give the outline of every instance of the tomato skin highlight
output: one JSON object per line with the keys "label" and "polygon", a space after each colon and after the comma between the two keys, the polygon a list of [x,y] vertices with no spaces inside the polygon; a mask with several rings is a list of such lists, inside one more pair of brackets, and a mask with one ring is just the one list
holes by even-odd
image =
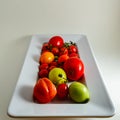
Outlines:
{"label": "tomato skin highlight", "polygon": [[49,45],[52,45],[52,47],[56,47],[60,48],[64,45],[64,41],[62,37],[60,36],[52,36],[54,37],[50,38],[49,43],[48,41]]}

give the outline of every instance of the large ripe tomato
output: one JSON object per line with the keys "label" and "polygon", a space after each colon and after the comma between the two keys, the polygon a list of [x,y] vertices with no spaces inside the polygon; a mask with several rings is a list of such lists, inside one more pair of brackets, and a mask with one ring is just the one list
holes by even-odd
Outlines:
{"label": "large ripe tomato", "polygon": [[52,45],[52,47],[56,47],[60,48],[64,45],[64,41],[62,37],[60,36],[54,36],[51,38],[50,39],[48,43]]}
{"label": "large ripe tomato", "polygon": [[33,96],[36,101],[40,103],[47,103],[51,101],[55,96],[57,93],[57,91],[55,85],[47,78],[42,78],[38,80],[34,87]]}
{"label": "large ripe tomato", "polygon": [[64,69],[67,75],[67,76],[70,80],[74,80],[77,81],[78,80],[83,76],[84,72],[84,65],[82,61],[78,58],[74,57],[72,57],[67,60],[66,61],[64,64]]}

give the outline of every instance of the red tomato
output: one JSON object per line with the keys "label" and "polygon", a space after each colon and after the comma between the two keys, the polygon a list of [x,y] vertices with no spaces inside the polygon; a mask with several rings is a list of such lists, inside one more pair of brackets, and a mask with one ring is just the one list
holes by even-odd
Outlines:
{"label": "red tomato", "polygon": [[64,41],[62,37],[60,36],[52,36],[54,37],[50,38],[49,43],[49,45],[52,45],[52,47],[56,47],[60,48],[64,45]]}
{"label": "red tomato", "polygon": [[48,43],[44,43],[42,47],[42,52],[49,51],[49,44]]}
{"label": "red tomato", "polygon": [[84,72],[84,65],[82,61],[83,60],[79,60],[81,59],[74,57],[72,57],[67,60],[66,61],[64,64],[64,69],[67,75],[67,76],[70,80],[74,80],[77,81],[78,80],[83,76]]}
{"label": "red tomato", "polygon": [[54,62],[51,62],[49,66],[57,66],[57,62],[53,61]]}
{"label": "red tomato", "polygon": [[69,45],[69,53],[77,53],[77,51],[78,51],[76,46],[75,45],[71,45],[70,47]]}
{"label": "red tomato", "polygon": [[66,47],[62,47],[61,49],[60,47],[60,54],[59,55],[67,54],[68,56],[68,49]]}
{"label": "red tomato", "polygon": [[59,49],[57,47],[53,47],[51,51],[54,55],[58,55],[59,53]]}
{"label": "red tomato", "polygon": [[49,102],[56,96],[57,92],[55,85],[47,78],[42,78],[38,80],[34,87],[33,93],[33,97],[35,100],[36,101],[40,103],[48,103]]}
{"label": "red tomato", "polygon": [[39,65],[39,70],[45,69],[49,69],[47,68],[49,67],[47,63],[42,63],[44,64]]}
{"label": "red tomato", "polygon": [[44,69],[43,69],[38,72],[38,76],[39,78],[48,77],[48,70]]}
{"label": "red tomato", "polygon": [[50,71],[54,68],[57,67],[53,65],[51,66],[50,66],[48,70]]}
{"label": "red tomato", "polygon": [[59,64],[63,64],[69,57],[68,55],[64,54],[65,55],[61,55],[58,59],[58,62]]}
{"label": "red tomato", "polygon": [[64,84],[59,84],[57,88],[57,94],[58,98],[64,100],[62,99],[67,99],[68,95],[68,88],[67,84],[63,83]]}
{"label": "red tomato", "polygon": [[68,57],[75,57],[79,58],[79,57],[78,53],[72,53],[68,55],[70,56]]}

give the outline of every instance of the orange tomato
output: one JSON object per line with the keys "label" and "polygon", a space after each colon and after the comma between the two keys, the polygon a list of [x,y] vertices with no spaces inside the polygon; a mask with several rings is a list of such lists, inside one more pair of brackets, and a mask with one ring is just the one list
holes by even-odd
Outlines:
{"label": "orange tomato", "polygon": [[57,94],[57,90],[55,86],[52,82],[50,82],[52,81],[47,78],[42,78],[38,80],[34,87],[33,96],[34,99],[39,103],[47,103],[51,101],[56,95]]}
{"label": "orange tomato", "polygon": [[54,54],[51,52],[45,52],[41,54],[39,62],[43,63],[47,63],[47,64],[51,63],[54,59]]}

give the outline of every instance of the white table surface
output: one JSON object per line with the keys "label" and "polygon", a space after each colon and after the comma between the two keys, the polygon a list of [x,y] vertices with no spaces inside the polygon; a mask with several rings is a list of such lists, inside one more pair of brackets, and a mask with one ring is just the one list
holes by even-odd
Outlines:
{"label": "white table surface", "polygon": [[[120,87],[120,5],[120,1],[118,0],[58,0],[15,0],[0,0],[0,120],[30,120],[43,119],[49,120],[47,119],[56,120],[62,119],[77,120],[99,120],[97,119],[120,120],[120,93],[119,95]],[[101,73],[109,91],[111,97],[115,106],[116,112],[114,116],[109,118],[12,118],[7,115],[7,110],[17,82],[24,60],[31,37],[34,34],[53,34],[53,33],[58,35],[62,33],[63,34],[77,34],[82,33],[86,35],[93,49]]]}

